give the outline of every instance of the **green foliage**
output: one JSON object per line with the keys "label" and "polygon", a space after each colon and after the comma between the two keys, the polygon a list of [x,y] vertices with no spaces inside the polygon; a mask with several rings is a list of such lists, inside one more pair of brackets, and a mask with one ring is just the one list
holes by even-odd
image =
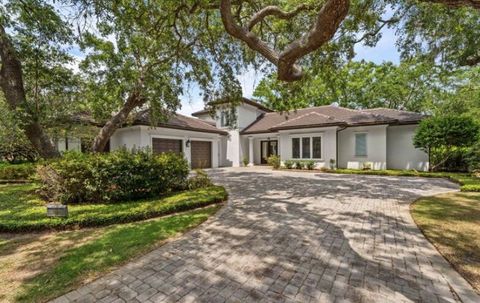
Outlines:
{"label": "green foliage", "polygon": [[461,187],[461,191],[464,192],[480,192],[480,184],[471,184],[469,185],[462,185]]}
{"label": "green foliage", "polygon": [[467,116],[447,115],[428,118],[422,121],[416,131],[413,141],[415,147],[420,148],[432,155],[431,160],[431,168],[435,169],[452,159],[455,153],[460,148],[469,147],[476,143],[479,139],[479,133],[480,129],[479,124],[474,121],[473,118]]}
{"label": "green foliage", "polygon": [[189,189],[193,189],[204,188],[213,186],[213,184],[207,173],[204,170],[198,169],[196,170],[195,171],[195,175],[191,177],[187,180],[187,188]]}
{"label": "green foliage", "polygon": [[301,160],[294,160],[296,170],[297,169],[303,169],[304,165],[303,161]]}
{"label": "green foliage", "polygon": [[65,218],[51,218],[46,216],[45,202],[35,192],[38,186],[30,184],[20,185],[0,185],[0,232],[17,232],[70,229],[77,227],[90,227],[101,226],[138,221],[192,209],[222,202],[226,199],[227,194],[224,188],[219,186],[213,186],[171,194],[158,198],[130,201],[126,200],[115,203],[76,204],[68,206],[69,216]]}
{"label": "green foliage", "polygon": [[287,169],[292,169],[294,165],[294,161],[290,160],[286,160],[285,162],[284,160],[284,164]]}
{"label": "green foliage", "polygon": [[271,166],[275,169],[279,169],[281,164],[281,161],[279,156],[275,155],[271,155],[267,160],[267,164]]}
{"label": "green foliage", "polygon": [[468,170],[471,171],[476,171],[480,170],[480,140],[479,140],[466,152],[465,159],[468,165]]}
{"label": "green foliage", "polygon": [[313,170],[315,167],[315,161],[313,160],[305,160],[304,164],[305,168],[309,170]]}
{"label": "green foliage", "polygon": [[379,64],[362,61],[351,61],[340,67],[326,64],[312,60],[312,65],[319,64],[320,66],[307,69],[304,79],[291,83],[285,83],[277,80],[273,73],[261,80],[255,90],[254,95],[264,101],[266,105],[276,110],[285,111],[305,107],[326,105],[334,103],[344,107],[355,108],[366,108],[383,107],[415,111],[420,111],[428,108],[437,98],[439,90],[438,84],[443,83],[441,78],[442,72],[438,68],[427,63],[418,62],[414,60],[404,61],[398,66],[390,62]]}
{"label": "green foliage", "polygon": [[0,180],[27,180],[32,178],[35,173],[36,169],[36,164],[32,163],[13,164],[1,163],[0,161]]}
{"label": "green foliage", "polygon": [[199,87],[206,100],[214,98],[241,97],[241,87],[235,76],[235,70],[241,67],[241,59],[238,55],[239,51],[229,40],[224,39],[226,35],[216,10],[204,9],[201,3],[184,3],[180,6],[178,1],[166,0],[116,2],[102,0],[91,2],[79,2],[77,9],[84,11],[87,16],[84,21],[88,26],[89,17],[96,20],[96,26],[87,28],[81,35],[80,47],[87,55],[80,65],[81,69],[87,77],[86,93],[88,106],[98,118],[110,118],[110,114],[120,110],[128,96],[135,94],[151,109],[152,122],[166,118],[167,114],[180,108],[180,97],[186,88],[195,83]]}
{"label": "green foliage", "polygon": [[453,116],[445,116],[433,117],[423,120],[417,129],[414,139],[414,143],[415,147],[424,149],[426,151],[432,148],[449,147],[463,147],[473,145],[478,139],[479,131],[479,127],[470,117]]}
{"label": "green foliage", "polygon": [[247,167],[249,163],[249,161],[245,156],[242,160],[242,163],[244,167]]}
{"label": "green foliage", "polygon": [[[101,230],[81,244],[63,252],[62,256],[57,262],[43,270],[40,274],[25,282],[16,297],[18,302],[45,302],[55,298],[75,288],[86,279],[90,279],[104,274],[114,267],[120,265],[157,247],[162,241],[175,236],[192,228],[203,222],[218,211],[219,207],[212,207],[164,218],[109,227]],[[64,233],[61,238],[73,241],[83,238],[83,234],[75,233]],[[91,231],[87,235],[92,236]]]}
{"label": "green foliage", "polygon": [[155,155],[148,151],[137,151],[131,152],[123,150],[102,154],[84,154],[72,152],[65,154],[63,158],[44,166],[39,169],[39,175],[43,184],[42,191],[46,197],[65,203],[83,203],[88,202],[92,203],[113,202],[153,197],[184,188],[189,171],[188,163],[182,156],[171,153]]}

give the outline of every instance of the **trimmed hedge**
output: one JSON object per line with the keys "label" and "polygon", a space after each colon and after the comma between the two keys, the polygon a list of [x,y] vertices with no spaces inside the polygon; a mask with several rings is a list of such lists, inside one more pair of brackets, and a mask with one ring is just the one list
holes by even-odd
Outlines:
{"label": "trimmed hedge", "polygon": [[68,205],[69,216],[65,218],[51,218],[46,216],[46,203],[35,194],[36,184],[25,184],[21,185],[0,185],[0,232],[22,232],[71,229],[89,227],[96,227],[138,221],[185,211],[220,203],[226,200],[228,196],[226,190],[220,186],[214,186],[175,193],[159,198],[108,204],[89,204]]}
{"label": "trimmed hedge", "polygon": [[99,154],[66,153],[63,158],[38,168],[38,174],[42,183],[42,195],[49,200],[68,204],[87,203],[110,203],[129,200],[135,200],[158,196],[171,192],[185,189],[189,170],[188,163],[183,156],[171,153],[156,155],[147,150],[133,151],[120,150],[111,153]]}
{"label": "trimmed hedge", "polygon": [[475,184],[470,184],[468,185],[461,185],[460,191],[461,190],[463,192],[480,192],[480,184],[474,185]]}
{"label": "trimmed hedge", "polygon": [[0,163],[0,180],[27,180],[31,178],[35,173],[36,168],[36,164],[34,163],[11,164],[4,163]]}

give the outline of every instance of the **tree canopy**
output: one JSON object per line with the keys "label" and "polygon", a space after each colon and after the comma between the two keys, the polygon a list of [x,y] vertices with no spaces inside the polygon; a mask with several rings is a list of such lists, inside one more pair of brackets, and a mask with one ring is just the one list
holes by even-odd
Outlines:
{"label": "tree canopy", "polygon": [[[479,63],[480,11],[478,1],[348,0],[305,1],[295,0],[255,1],[206,0],[98,1],[76,0],[10,0],[0,7],[0,85],[9,108],[21,122],[19,126],[42,156],[49,157],[57,155],[49,137],[50,129],[77,112],[89,112],[104,123],[93,142],[93,151],[101,151],[116,128],[128,122],[128,116],[139,110],[150,109],[153,120],[165,118],[180,107],[179,97],[186,86],[193,83],[200,88],[206,101],[217,99],[240,100],[242,92],[236,76],[245,67],[261,69],[267,76],[255,93],[277,109],[284,110],[327,102],[353,107],[385,106],[420,111],[428,104],[438,104],[438,95],[472,95],[478,84],[468,79],[467,73]],[[356,44],[375,46],[386,26],[395,29],[398,36],[397,44],[403,58],[400,65],[353,62]],[[79,69],[72,57],[73,51],[81,52]],[[439,110],[447,110],[450,106],[442,104]],[[468,81],[456,81],[462,77]]]}

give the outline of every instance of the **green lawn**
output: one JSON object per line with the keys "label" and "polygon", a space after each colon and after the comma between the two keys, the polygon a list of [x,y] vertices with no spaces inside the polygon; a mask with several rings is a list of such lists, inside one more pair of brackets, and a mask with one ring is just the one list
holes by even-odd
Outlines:
{"label": "green lawn", "polygon": [[118,223],[123,223],[136,221],[187,210],[218,203],[226,200],[227,194],[223,187],[215,186],[177,193],[160,198],[109,204],[90,204],[68,205],[69,216],[65,218],[46,218],[46,211],[45,202],[35,194],[36,184],[10,184],[8,185],[0,185],[0,232],[49,230],[54,229],[58,230],[67,228],[97,226],[103,226]]}
{"label": "green lawn", "polygon": [[421,198],[411,206],[412,217],[428,239],[433,243],[440,252],[457,270],[468,281],[473,285],[476,290],[480,293],[480,193],[451,193],[430,197]]}
{"label": "green lawn", "polygon": [[98,228],[42,234],[27,234],[14,237],[8,234],[0,235],[0,280],[0,301],[13,302],[45,302],[80,286],[82,282],[91,280],[122,264],[135,257],[143,254],[162,244],[164,240],[175,236],[203,222],[221,207],[217,205],[167,217],[158,218],[144,221]]}

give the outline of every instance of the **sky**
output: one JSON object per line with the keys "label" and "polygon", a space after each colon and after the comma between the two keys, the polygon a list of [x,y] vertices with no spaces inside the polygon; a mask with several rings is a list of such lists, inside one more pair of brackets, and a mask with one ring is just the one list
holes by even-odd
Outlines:
{"label": "sky", "polygon": [[[379,64],[383,62],[388,61],[398,64],[400,60],[398,52],[395,45],[396,40],[394,30],[386,27],[381,30],[382,37],[375,47],[366,47],[358,44],[355,48],[356,55],[353,60],[364,60],[373,62]],[[182,106],[178,113],[189,116],[194,112],[203,109],[204,103],[197,87],[193,87],[188,89],[185,94],[181,96]],[[253,69],[245,72],[237,77],[241,84],[244,96],[248,98],[252,97],[254,89],[261,79],[262,75],[256,73]]]}

